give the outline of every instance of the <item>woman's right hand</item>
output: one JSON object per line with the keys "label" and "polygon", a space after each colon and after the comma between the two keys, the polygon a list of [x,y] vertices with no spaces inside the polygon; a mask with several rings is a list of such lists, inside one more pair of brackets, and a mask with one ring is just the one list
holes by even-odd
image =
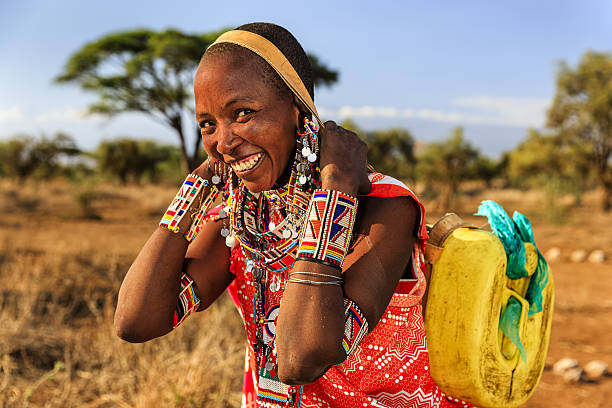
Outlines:
{"label": "woman's right hand", "polygon": [[338,190],[351,195],[366,194],[371,191],[371,184],[368,178],[367,163],[367,144],[363,141],[353,132],[343,128],[332,121],[327,121],[320,134],[321,147],[320,160],[322,187],[327,189]]}

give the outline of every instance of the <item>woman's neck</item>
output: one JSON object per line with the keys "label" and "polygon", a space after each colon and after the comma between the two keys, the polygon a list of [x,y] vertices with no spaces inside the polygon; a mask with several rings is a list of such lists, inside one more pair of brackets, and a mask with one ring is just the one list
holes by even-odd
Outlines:
{"label": "woman's neck", "polygon": [[285,186],[289,183],[292,171],[296,161],[295,154],[291,157],[290,157],[281,175],[274,184],[271,189],[275,190]]}

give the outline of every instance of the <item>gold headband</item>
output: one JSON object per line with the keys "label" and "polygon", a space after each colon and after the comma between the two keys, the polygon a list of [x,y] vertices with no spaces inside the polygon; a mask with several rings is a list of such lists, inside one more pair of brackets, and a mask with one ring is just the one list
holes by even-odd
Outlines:
{"label": "gold headband", "polygon": [[297,98],[303,103],[316,119],[322,128],[323,124],[319,116],[313,101],[303,82],[292,65],[278,48],[271,42],[265,38],[257,34],[241,30],[233,30],[225,33],[218,37],[212,45],[220,43],[231,43],[236,44],[248,49],[263,58],[277,73]]}

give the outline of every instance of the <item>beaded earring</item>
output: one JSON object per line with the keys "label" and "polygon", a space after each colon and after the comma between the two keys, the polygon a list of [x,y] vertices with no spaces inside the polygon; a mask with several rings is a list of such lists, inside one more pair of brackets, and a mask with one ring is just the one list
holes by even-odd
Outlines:
{"label": "beaded earring", "polygon": [[211,178],[211,182],[215,185],[217,185],[221,182],[220,169],[222,165],[220,161],[211,157],[210,156],[208,163],[208,169],[210,172],[211,168],[211,162],[212,164],[212,172],[213,174]]}
{"label": "beaded earring", "polygon": [[236,239],[232,233],[230,226],[234,221],[236,208],[231,207],[235,205],[234,190],[233,181],[234,183],[233,171],[229,165],[225,165],[225,170],[222,175],[223,182],[225,183],[224,192],[224,199],[229,198],[229,202],[219,213],[219,217],[223,219],[223,226],[220,232],[220,235],[225,238],[226,247],[227,246],[231,248],[235,243]]}
{"label": "beaded earring", "polygon": [[[212,167],[212,174],[211,181],[214,186],[219,186],[223,193],[223,198],[225,201],[229,197],[233,197],[233,171],[230,166],[219,160],[210,157],[208,163],[208,170],[210,173]],[[231,230],[228,224],[228,219],[231,214],[231,206],[226,204],[225,206],[219,210],[218,219],[223,219],[223,225],[220,234],[225,240],[227,247],[233,247],[236,238],[231,235]],[[234,201],[230,198],[230,204]]]}
{"label": "beaded earring", "polygon": [[319,151],[318,134],[319,127],[317,122],[305,117],[303,121],[304,125],[303,133],[298,131],[298,141],[301,142],[302,147],[300,152],[301,154],[300,162],[297,166],[298,180],[297,180],[300,184],[305,186],[310,181],[312,181],[312,166],[317,160]]}
{"label": "beaded earring", "polygon": [[282,232],[283,238],[287,239],[291,238],[296,239],[303,220],[300,219],[298,207],[300,206],[299,202],[303,201],[304,192],[308,190],[311,184],[315,182],[314,177],[317,167],[317,163],[319,148],[318,137],[317,133],[319,129],[318,124],[307,117],[303,117],[303,132],[298,129],[297,136],[298,147],[296,154],[294,167],[289,184],[289,192],[286,203],[288,212],[287,219],[287,226]]}

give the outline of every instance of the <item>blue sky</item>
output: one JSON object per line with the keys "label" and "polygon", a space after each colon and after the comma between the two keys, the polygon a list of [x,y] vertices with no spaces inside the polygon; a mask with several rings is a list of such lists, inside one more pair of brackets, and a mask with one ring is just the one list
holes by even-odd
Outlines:
{"label": "blue sky", "polygon": [[23,1],[0,2],[0,138],[7,138],[19,132],[52,134],[60,130],[68,132],[85,148],[92,148],[102,139],[120,136],[147,137],[169,142],[176,141],[173,132],[142,115],[124,114],[112,120],[96,117],[83,117],[82,113],[95,98],[73,86],[51,84],[70,54],[86,43],[106,33],[139,27],[158,29],[172,27],[191,32],[204,32],[254,21],[273,22],[287,27],[308,51],[315,53],[330,66],[340,71],[340,82],[330,89],[317,89],[316,103],[324,118],[339,121],[349,116],[365,129],[399,126],[409,129],[417,139],[426,141],[445,138],[453,126],[464,125],[466,137],[492,156],[513,147],[525,136],[527,126],[540,127],[544,124],[545,110],[554,93],[557,62],[562,59],[574,65],[586,50],[612,51],[612,2],[604,0],[584,1],[516,1],[508,2],[472,1],[455,2],[377,1],[314,1],[297,3],[286,1],[159,1]]}

